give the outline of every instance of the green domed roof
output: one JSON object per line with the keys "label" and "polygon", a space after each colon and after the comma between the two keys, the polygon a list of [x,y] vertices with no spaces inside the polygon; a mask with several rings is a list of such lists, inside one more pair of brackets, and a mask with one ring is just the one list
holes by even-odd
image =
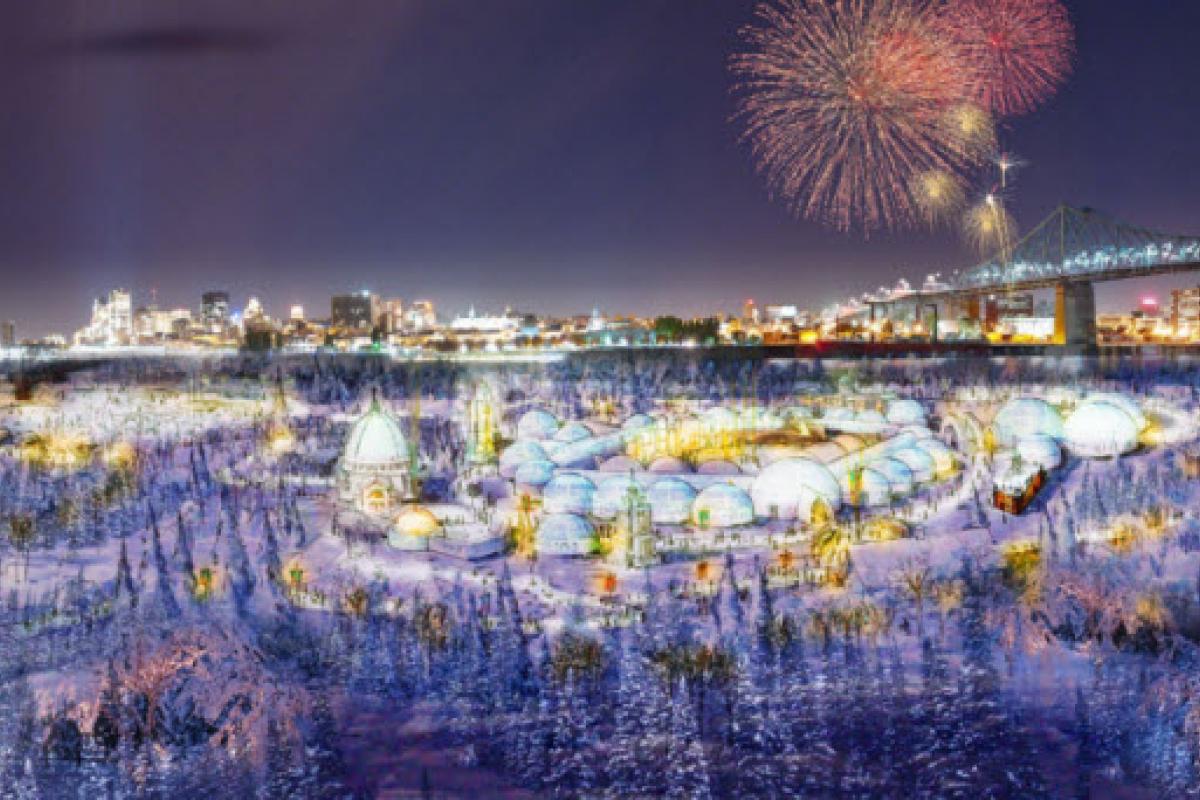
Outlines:
{"label": "green domed roof", "polygon": [[399,423],[381,407],[377,400],[373,398],[369,409],[351,428],[343,453],[343,466],[378,468],[407,464],[409,460],[407,443]]}

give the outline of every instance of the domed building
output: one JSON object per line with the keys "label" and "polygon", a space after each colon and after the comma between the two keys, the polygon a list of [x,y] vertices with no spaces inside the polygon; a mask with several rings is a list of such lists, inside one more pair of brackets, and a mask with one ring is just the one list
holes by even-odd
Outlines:
{"label": "domed building", "polygon": [[1077,456],[1088,458],[1111,458],[1130,452],[1137,447],[1139,431],[1137,422],[1122,408],[1109,402],[1089,400],[1077,408],[1068,419],[1065,428],[1065,442],[1067,449]]}
{"label": "domed building", "polygon": [[937,470],[936,462],[930,454],[916,445],[914,445],[892,452],[889,457],[902,463],[911,471],[915,483],[925,483],[934,480]]}
{"label": "domed building", "polygon": [[687,463],[678,457],[670,456],[660,456],[652,461],[647,468],[648,472],[656,474],[665,474],[674,475],[688,473],[692,471]]}
{"label": "domed building", "polygon": [[615,475],[600,482],[593,498],[591,511],[592,515],[600,519],[607,520],[614,518],[624,502],[630,486],[639,485],[635,479],[627,475]]}
{"label": "domed building", "polygon": [[553,462],[546,460],[524,462],[517,467],[514,474],[514,482],[519,488],[534,489],[539,490],[549,482],[554,476],[554,466]]}
{"label": "domed building", "polygon": [[553,438],[559,427],[559,422],[555,415],[543,409],[534,408],[524,413],[517,422],[517,439],[536,440]]}
{"label": "domed building", "polygon": [[887,405],[886,418],[889,423],[900,426],[917,425],[922,426],[926,425],[926,413],[924,408],[918,401],[908,398],[894,399]]}
{"label": "domed building", "polygon": [[890,483],[884,474],[870,466],[856,470],[847,470],[840,482],[843,494],[848,505],[859,508],[885,506],[891,502],[892,492]]}
{"label": "domed building", "polygon": [[1062,418],[1058,411],[1046,401],[1031,397],[1011,399],[998,411],[992,422],[991,431],[996,444],[1007,447],[1023,436],[1034,435],[1044,435],[1059,441],[1065,436]]}
{"label": "domed building", "polygon": [[887,479],[892,493],[899,496],[907,496],[913,493],[915,480],[912,470],[903,462],[893,458],[886,457],[871,462],[871,468],[880,473]]}
{"label": "domed building", "polygon": [[411,506],[402,511],[397,517],[388,533],[388,544],[397,549],[412,551],[429,550],[431,537],[442,535],[443,529],[441,521],[429,510],[421,506]]}
{"label": "domed building", "polygon": [[1033,435],[1020,438],[1016,444],[1014,450],[1023,462],[1035,465],[1048,471],[1058,468],[1062,462],[1062,453],[1061,448],[1057,442],[1049,437],[1040,435]]}
{"label": "domed building", "polygon": [[697,467],[696,472],[703,475],[731,476],[741,474],[742,470],[739,466],[731,461],[724,459],[716,459],[703,462]]}
{"label": "domed building", "polygon": [[551,460],[539,442],[533,440],[526,439],[515,442],[502,452],[499,459],[499,469],[500,475],[506,478],[514,477],[517,468],[525,463]]}
{"label": "domed building", "polygon": [[592,432],[587,426],[580,422],[576,421],[572,421],[565,424],[557,430],[553,437],[557,442],[570,443],[580,441],[592,437]]}
{"label": "domed building", "polygon": [[548,514],[564,513],[581,514],[591,513],[596,486],[589,478],[573,473],[561,473],[556,475],[543,487],[542,494],[543,510]]}
{"label": "domed building", "polygon": [[641,469],[641,464],[631,457],[624,455],[616,455],[608,458],[599,465],[598,471],[609,473],[627,473],[630,471],[637,471]]}
{"label": "domed building", "polygon": [[585,556],[591,554],[595,549],[597,541],[594,529],[590,522],[582,516],[568,513],[547,514],[538,526],[535,542],[537,552],[541,555],[572,556]]}
{"label": "domed building", "polygon": [[691,511],[697,497],[697,491],[683,479],[668,477],[655,481],[647,492],[647,500],[650,507],[651,521],[657,524],[668,524],[677,525],[686,523],[691,516]]}
{"label": "domed building", "polygon": [[701,527],[735,527],[750,524],[754,518],[754,506],[750,496],[743,490],[732,484],[718,483],[709,486],[699,493],[692,508],[692,517],[695,523]]}
{"label": "domed building", "polygon": [[397,420],[382,407],[377,398],[373,398],[369,410],[352,425],[336,470],[336,481],[340,500],[368,514],[386,514],[411,495],[410,456],[406,439]]}
{"label": "domed building", "polygon": [[1139,404],[1128,395],[1117,392],[1101,392],[1091,394],[1086,397],[1085,403],[1102,402],[1116,406],[1126,413],[1135,423],[1139,433],[1148,426],[1148,422]]}
{"label": "domed building", "polygon": [[755,512],[760,516],[781,519],[800,519],[804,521],[813,521],[815,515],[830,515],[841,507],[842,497],[841,487],[832,472],[822,464],[806,458],[787,458],[773,463],[756,476],[751,486],[750,494]]}

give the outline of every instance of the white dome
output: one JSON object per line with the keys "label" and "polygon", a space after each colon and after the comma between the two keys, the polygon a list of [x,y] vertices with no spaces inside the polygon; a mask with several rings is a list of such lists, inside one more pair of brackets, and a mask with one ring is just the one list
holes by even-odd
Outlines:
{"label": "white dome", "polygon": [[572,421],[565,424],[555,432],[553,437],[555,441],[559,442],[568,443],[574,442],[589,438],[593,435],[590,429],[582,423],[577,421]]}
{"label": "white dome", "polygon": [[888,480],[892,494],[906,496],[912,493],[914,486],[914,476],[912,470],[904,462],[889,457],[878,459],[870,464],[871,469],[879,472]]}
{"label": "white dome", "polygon": [[883,427],[888,424],[888,420],[879,411],[872,409],[866,409],[855,414],[855,421],[867,426],[874,426]]}
{"label": "white dome", "polygon": [[528,462],[549,460],[545,451],[538,442],[530,440],[519,440],[511,445],[502,452],[499,459],[499,472],[503,477],[512,478],[520,465]]}
{"label": "white dome", "polygon": [[1137,447],[1139,430],[1135,421],[1121,408],[1110,403],[1088,401],[1075,410],[1068,419],[1065,428],[1067,448],[1076,455],[1088,458],[1112,457],[1128,453]]}
{"label": "white dome", "polygon": [[1025,397],[1010,400],[998,411],[992,422],[993,434],[997,444],[1010,447],[1019,437],[1035,434],[1046,435],[1059,441],[1064,437],[1064,430],[1061,416],[1055,408],[1039,398]]}
{"label": "white dome", "polygon": [[[888,505],[891,500],[891,485],[887,478],[882,472],[870,467],[866,467],[859,470],[858,507],[870,507]],[[842,493],[848,504],[854,505],[854,494],[851,490],[851,472],[847,471],[843,476],[841,482]]]}
{"label": "white dome", "polygon": [[349,469],[379,470],[401,468],[408,463],[409,457],[406,439],[397,420],[386,412],[377,401],[373,400],[369,410],[351,426],[343,454],[343,465]]}
{"label": "white dome", "polygon": [[901,462],[911,470],[915,482],[922,483],[932,481],[936,474],[936,463],[934,459],[928,452],[913,445],[913,446],[901,449],[891,453],[889,457]]}
{"label": "white dome", "polygon": [[1084,403],[1101,402],[1116,406],[1126,413],[1134,421],[1139,433],[1147,427],[1148,422],[1137,401],[1127,395],[1115,392],[1105,392],[1089,394]]}
{"label": "white dome", "polygon": [[559,446],[551,455],[551,460],[560,467],[591,469],[595,466],[597,455],[599,449],[595,439],[586,439]]}
{"label": "white dome", "polygon": [[886,415],[887,421],[894,425],[926,425],[926,413],[924,408],[918,401],[907,398],[892,400],[888,405]]}
{"label": "white dome", "polygon": [[595,484],[587,477],[572,473],[563,473],[557,475],[543,487],[542,494],[543,509],[547,514],[562,513],[586,514],[591,512],[593,497],[596,491]]}
{"label": "white dome", "polygon": [[754,480],[750,492],[755,510],[759,516],[784,519],[809,518],[813,501],[821,498],[834,512],[840,507],[842,498],[840,485],[830,470],[822,464],[807,458],[787,458],[776,462],[765,468]]}
{"label": "white dome", "polygon": [[550,461],[540,460],[526,462],[519,464],[516,469],[514,475],[515,482],[529,487],[540,488],[549,482],[554,476],[554,464]]}
{"label": "white dome", "polygon": [[691,511],[697,496],[696,490],[685,481],[678,478],[669,477],[657,480],[651,485],[646,494],[651,511],[652,522],[659,524],[682,524],[687,522],[691,515]]}
{"label": "white dome", "polygon": [[622,426],[623,430],[631,431],[650,426],[654,423],[653,419],[648,415],[639,413],[631,416],[625,420]]}
{"label": "white dome", "polygon": [[647,469],[648,472],[659,474],[679,474],[690,473],[691,470],[687,463],[677,457],[669,456],[661,456],[650,463]]}
{"label": "white dome", "polygon": [[719,483],[708,486],[699,493],[692,508],[692,518],[698,524],[719,527],[732,527],[750,524],[754,518],[754,505],[749,495],[743,490],[731,484]]}
{"label": "white dome", "polygon": [[545,515],[539,525],[536,535],[536,548],[540,554],[570,556],[588,555],[593,551],[595,543],[595,534],[591,523],[579,515],[567,513]]}
{"label": "white dome", "polygon": [[742,470],[736,464],[728,460],[722,459],[718,459],[703,462],[699,465],[696,470],[698,474],[707,475],[717,475],[725,476],[741,474]]}
{"label": "white dome", "polygon": [[640,470],[641,466],[639,462],[627,455],[617,455],[609,458],[599,465],[598,470],[602,472],[613,473],[636,471]]}
{"label": "white dome", "polygon": [[524,413],[518,421],[517,434],[517,439],[547,439],[553,437],[559,426],[558,419],[551,413],[543,409],[534,408]]}
{"label": "white dome", "polygon": [[616,475],[603,480],[599,485],[593,497],[592,508],[592,515],[601,519],[613,519],[626,501],[626,496],[630,487],[640,484],[628,475]]}
{"label": "white dome", "polygon": [[1020,438],[1016,443],[1015,450],[1020,456],[1021,460],[1050,471],[1060,466],[1062,461],[1061,446],[1053,439],[1043,435],[1033,435]]}
{"label": "white dome", "polygon": [[929,438],[918,441],[914,446],[924,451],[933,459],[936,476],[944,476],[953,471],[956,461],[953,451],[941,441],[935,438]]}

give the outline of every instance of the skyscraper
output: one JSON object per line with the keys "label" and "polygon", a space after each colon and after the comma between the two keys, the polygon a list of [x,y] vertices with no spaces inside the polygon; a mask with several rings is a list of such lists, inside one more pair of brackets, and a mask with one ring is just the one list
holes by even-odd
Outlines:
{"label": "skyscraper", "polygon": [[223,330],[228,325],[230,310],[230,298],[227,291],[207,291],[202,296],[200,318],[202,324],[211,332]]}
{"label": "skyscraper", "polygon": [[379,318],[379,297],[365,290],[351,294],[336,295],[331,298],[331,323],[334,327],[366,333],[373,329]]}

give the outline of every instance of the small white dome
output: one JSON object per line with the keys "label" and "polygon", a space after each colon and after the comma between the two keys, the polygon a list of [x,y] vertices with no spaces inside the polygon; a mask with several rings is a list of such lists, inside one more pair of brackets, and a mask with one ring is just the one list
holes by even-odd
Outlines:
{"label": "small white dome", "polygon": [[1075,410],[1069,418],[1065,427],[1067,449],[1076,455],[1088,458],[1099,458],[1120,456],[1137,448],[1139,430],[1135,421],[1121,408],[1110,403],[1088,401]]}
{"label": "small white dome", "polygon": [[589,478],[573,473],[561,473],[552,478],[542,489],[543,510],[548,514],[561,513],[587,514],[591,512],[593,497],[596,491],[596,486]]}
{"label": "small white dome", "polygon": [[697,496],[696,490],[685,481],[678,478],[670,477],[657,480],[651,485],[646,494],[651,511],[651,519],[655,524],[685,524],[691,516],[692,508]]}
{"label": "small white dome", "polygon": [[592,515],[600,519],[612,519],[626,501],[626,497],[630,487],[635,485],[640,486],[636,480],[627,475],[615,475],[601,481],[595,493],[592,503]]}
{"label": "small white dome", "polygon": [[539,525],[536,535],[536,548],[541,555],[580,556],[591,554],[596,542],[595,532],[590,522],[581,516],[567,513],[545,515]]}
{"label": "small white dome", "polygon": [[900,461],[911,470],[914,480],[919,483],[932,481],[936,474],[936,463],[933,457],[923,449],[915,445],[895,451],[890,454],[890,458]]}
{"label": "small white dome", "polygon": [[553,462],[545,460],[523,462],[517,466],[514,475],[514,479],[517,484],[537,488],[542,487],[552,479],[554,474],[554,466]]}
{"label": "small white dome", "polygon": [[519,440],[511,445],[502,452],[499,459],[499,471],[503,477],[512,478],[520,465],[528,462],[549,460],[548,455],[538,442],[530,440]]}
{"label": "small white dome", "polygon": [[719,527],[732,527],[750,524],[754,518],[754,505],[749,495],[743,490],[731,484],[719,483],[708,486],[699,493],[692,508],[692,517],[696,524]]}
{"label": "small white dome", "polygon": [[918,401],[907,398],[902,398],[891,401],[888,405],[886,414],[887,421],[894,425],[917,425],[924,426],[926,422],[926,413],[924,408]]}
{"label": "small white dome", "polygon": [[650,463],[647,469],[648,472],[658,474],[681,474],[690,473],[691,470],[687,463],[677,457],[669,456],[661,456]]}
{"label": "small white dome", "polygon": [[560,425],[555,415],[543,409],[534,408],[524,413],[518,421],[517,430],[517,438],[535,440],[552,438]]}

